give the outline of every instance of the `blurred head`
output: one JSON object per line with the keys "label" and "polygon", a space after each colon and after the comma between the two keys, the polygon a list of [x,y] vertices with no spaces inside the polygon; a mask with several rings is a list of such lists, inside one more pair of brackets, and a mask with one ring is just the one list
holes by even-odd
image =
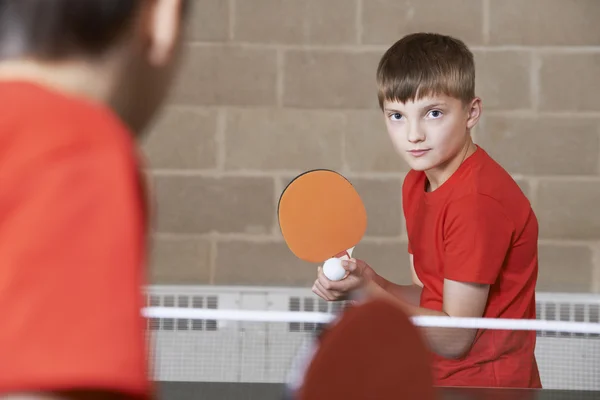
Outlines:
{"label": "blurred head", "polygon": [[404,37],[387,50],[381,59],[377,71],[378,99],[385,118],[387,130],[395,148],[412,169],[429,172],[444,171],[463,159],[466,152],[472,147],[471,130],[478,122],[481,112],[481,100],[475,96],[475,69],[473,55],[462,41],[448,36],[430,33],[416,33]]}
{"label": "blurred head", "polygon": [[134,131],[139,132],[150,122],[166,96],[177,66],[182,40],[182,20],[188,0],[0,0],[0,79],[21,79],[34,81],[80,95],[87,96],[111,106]]}

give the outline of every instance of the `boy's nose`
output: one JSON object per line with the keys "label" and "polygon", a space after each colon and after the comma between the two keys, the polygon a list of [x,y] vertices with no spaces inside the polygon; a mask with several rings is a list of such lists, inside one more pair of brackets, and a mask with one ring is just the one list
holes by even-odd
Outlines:
{"label": "boy's nose", "polygon": [[418,127],[411,127],[410,129],[409,127],[408,137],[408,141],[412,143],[417,143],[422,141],[426,138],[422,130]]}

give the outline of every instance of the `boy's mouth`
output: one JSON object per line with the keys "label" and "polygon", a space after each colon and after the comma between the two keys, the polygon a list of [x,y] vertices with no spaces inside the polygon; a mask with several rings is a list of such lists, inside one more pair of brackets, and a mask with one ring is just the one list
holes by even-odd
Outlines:
{"label": "boy's mouth", "polygon": [[426,154],[430,149],[416,149],[414,150],[408,150],[408,153],[415,157],[420,157]]}

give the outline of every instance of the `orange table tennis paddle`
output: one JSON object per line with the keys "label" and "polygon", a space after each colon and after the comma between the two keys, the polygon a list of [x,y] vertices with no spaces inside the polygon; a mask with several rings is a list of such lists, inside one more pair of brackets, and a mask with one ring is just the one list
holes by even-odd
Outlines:
{"label": "orange table tennis paddle", "polygon": [[279,199],[278,210],[279,225],[285,242],[294,255],[302,260],[314,263],[324,262],[323,271],[330,280],[341,280],[345,275],[345,271],[341,265],[341,258],[352,258],[352,251],[365,234],[367,223],[366,209],[358,193],[348,179],[333,170],[317,169],[302,173],[291,181],[283,191]]}

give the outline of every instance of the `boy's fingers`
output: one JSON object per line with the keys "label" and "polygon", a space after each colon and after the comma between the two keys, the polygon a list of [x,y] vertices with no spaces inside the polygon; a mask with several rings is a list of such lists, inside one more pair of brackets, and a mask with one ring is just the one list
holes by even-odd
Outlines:
{"label": "boy's fingers", "polygon": [[315,281],[314,285],[313,286],[313,292],[323,299],[326,300],[330,300],[330,298],[329,293],[322,288],[318,281]]}
{"label": "boy's fingers", "polygon": [[339,298],[339,297],[343,294],[335,290],[330,290],[324,287],[321,282],[317,280],[314,285],[317,291],[317,292],[321,293],[324,297],[323,298],[327,300],[335,300]]}
{"label": "boy's fingers", "polygon": [[354,289],[359,286],[359,279],[355,276],[350,274],[347,278],[337,282],[338,284],[335,289],[340,291],[344,293],[346,293]]}
{"label": "boy's fingers", "polygon": [[337,281],[333,281],[327,278],[324,273],[319,273],[317,280],[320,284],[323,289],[327,291],[341,292],[341,293],[345,292],[350,284],[350,288],[354,283],[353,282],[355,278],[347,273],[343,279]]}
{"label": "boy's fingers", "polygon": [[315,282],[314,286],[313,287],[313,292],[318,296],[324,300],[327,301],[331,301],[330,295],[319,286],[318,282]]}
{"label": "boy's fingers", "polygon": [[337,282],[329,280],[321,271],[318,276],[317,281],[323,289],[328,291],[331,290],[337,290],[337,286],[336,284]]}
{"label": "boy's fingers", "polygon": [[320,280],[319,282],[325,290],[337,292],[341,294],[345,294],[354,289],[360,285],[360,279],[353,275],[348,275],[347,277],[339,281],[329,281],[325,276],[324,279],[325,281]]}
{"label": "boy's fingers", "polygon": [[329,280],[324,273],[321,266],[318,267],[318,272],[317,281],[319,284],[319,288],[325,293],[331,293],[338,298],[344,294],[358,286],[359,286],[359,278],[352,274],[357,270],[357,259],[351,259],[349,260],[343,260],[342,265],[347,272],[344,278],[338,281]]}
{"label": "boy's fingers", "polygon": [[314,293],[318,296],[324,300],[329,300],[327,297],[321,290],[317,285],[315,281],[315,284],[313,284],[312,291]]}
{"label": "boy's fingers", "polygon": [[352,259],[350,260],[346,260],[342,261],[342,265],[347,271],[351,273],[356,270],[357,266],[356,260]]}

